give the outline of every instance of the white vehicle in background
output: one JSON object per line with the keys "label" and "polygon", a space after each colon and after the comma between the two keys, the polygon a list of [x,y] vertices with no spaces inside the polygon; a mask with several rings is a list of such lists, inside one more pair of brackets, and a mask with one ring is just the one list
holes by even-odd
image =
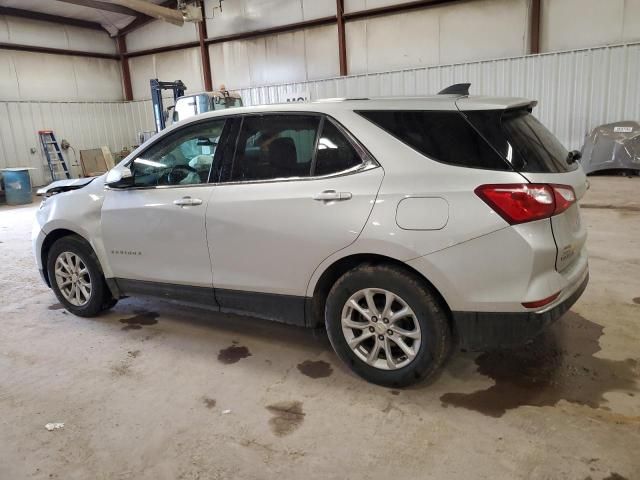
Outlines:
{"label": "white vehicle in background", "polygon": [[146,295],[204,305],[218,311],[241,313],[307,327],[325,326],[336,353],[354,371],[373,383],[400,387],[430,376],[442,365],[453,345],[475,350],[523,344],[567,311],[583,292],[588,281],[586,237],[577,202],[587,188],[586,177],[574,158],[531,113],[535,102],[523,98],[472,97],[458,85],[430,98],[365,99],[238,108],[203,114],[162,131],[103,176],[49,189],[38,213],[33,235],[35,256],[43,278],[70,313],[91,317],[114,305],[123,296]]}

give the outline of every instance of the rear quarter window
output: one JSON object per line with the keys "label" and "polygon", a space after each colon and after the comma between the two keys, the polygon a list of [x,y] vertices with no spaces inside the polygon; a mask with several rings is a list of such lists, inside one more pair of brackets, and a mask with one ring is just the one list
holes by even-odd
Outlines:
{"label": "rear quarter window", "polygon": [[356,112],[407,145],[429,158],[440,162],[463,167],[497,170],[512,170],[510,164],[503,158],[491,146],[458,111],[424,111],[369,110]]}

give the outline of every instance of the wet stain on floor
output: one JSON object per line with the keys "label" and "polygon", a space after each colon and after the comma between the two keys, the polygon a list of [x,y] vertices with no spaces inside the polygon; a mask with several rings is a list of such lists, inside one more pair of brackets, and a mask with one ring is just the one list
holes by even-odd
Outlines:
{"label": "wet stain on floor", "polygon": [[252,356],[248,348],[244,346],[234,345],[230,346],[220,351],[217,358],[221,362],[225,364],[231,364],[236,363],[240,360],[247,357]]}
{"label": "wet stain on floor", "polygon": [[305,414],[302,409],[302,403],[299,401],[288,401],[270,405],[266,407],[274,416],[269,420],[269,424],[274,434],[278,436],[284,436],[291,433],[301,426],[305,418]]}
{"label": "wet stain on floor", "polygon": [[135,350],[133,351],[128,351],[127,354],[130,358],[137,358],[139,355],[140,357],[141,351],[139,350]]}
{"label": "wet stain on floor", "polygon": [[203,397],[202,400],[206,408],[211,409],[213,409],[216,405],[216,400],[208,397]]}
{"label": "wet stain on floor", "polygon": [[131,372],[131,366],[127,363],[122,363],[122,364],[111,367],[111,369],[112,375],[117,377],[128,376]]}
{"label": "wet stain on floor", "polygon": [[632,299],[633,303],[638,304],[640,304],[640,297],[636,297]]}
{"label": "wet stain on floor", "polygon": [[47,307],[49,311],[50,310],[61,310],[65,308],[61,303],[56,303]]}
{"label": "wet stain on floor", "polygon": [[303,374],[309,377],[314,379],[327,377],[331,375],[333,371],[332,367],[328,362],[322,361],[315,361],[307,360],[297,365],[298,370]]}
{"label": "wet stain on floor", "polygon": [[121,330],[138,330],[145,326],[153,325],[158,323],[159,314],[155,312],[147,311],[135,311],[136,315],[132,317],[120,320],[120,323],[124,324]]}
{"label": "wet stain on floor", "polygon": [[395,396],[398,396],[400,393],[400,391],[398,390],[391,390],[390,393]]}
{"label": "wet stain on floor", "polygon": [[[606,477],[602,479],[605,480],[627,480],[627,478],[617,473],[613,472]],[[588,478],[584,480],[588,480],[592,477],[586,477]]]}
{"label": "wet stain on floor", "polygon": [[523,406],[552,406],[562,400],[597,408],[605,401],[603,395],[607,392],[615,390],[629,391],[636,390],[635,380],[639,374],[638,361],[634,359],[620,361],[598,358],[594,356],[600,349],[598,341],[603,332],[603,327],[573,312],[569,312],[529,345],[509,350],[483,353],[476,360],[478,372],[493,379],[496,383],[489,388],[471,393],[448,393],[440,397],[444,407],[450,405],[477,411],[492,417],[501,417],[506,411]]}

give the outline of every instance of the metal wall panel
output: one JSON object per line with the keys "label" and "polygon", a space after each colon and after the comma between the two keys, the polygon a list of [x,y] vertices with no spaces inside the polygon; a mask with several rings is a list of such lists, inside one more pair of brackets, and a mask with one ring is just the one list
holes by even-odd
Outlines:
{"label": "metal wall panel", "polygon": [[214,38],[242,32],[257,30],[335,15],[336,11],[336,0],[234,0],[221,3],[217,0],[205,0],[206,21],[209,37]]}
{"label": "metal wall panel", "polygon": [[0,42],[17,44],[86,51],[91,52],[112,54],[116,53],[116,47],[114,39],[110,37],[108,33],[85,28],[23,18],[8,16],[0,16]]}
{"label": "metal wall panel", "polygon": [[211,59],[213,83],[216,87],[222,84],[240,87],[271,84],[286,81],[304,81],[311,78],[326,78],[339,74],[337,28],[332,25],[272,35],[265,37],[243,40],[239,40],[209,45]]}
{"label": "metal wall panel", "polygon": [[569,148],[580,148],[587,132],[596,126],[606,122],[640,119],[640,47],[640,43],[629,44],[500,59],[349,76],[316,81],[250,88],[239,90],[246,105],[284,102],[302,92],[307,92],[311,100],[322,98],[341,97],[407,96],[432,94],[453,83],[472,82],[471,93],[475,94],[525,97],[538,100],[538,106],[534,112],[560,139]]}
{"label": "metal wall panel", "polygon": [[542,51],[559,50],[565,50],[583,47],[637,41],[640,37],[640,0],[542,0],[541,9],[541,33],[540,42]]}
{"label": "metal wall panel", "polygon": [[527,48],[529,15],[528,10],[529,0],[485,0],[451,4],[408,12],[374,17],[346,23],[346,34],[348,70],[352,74],[400,69],[447,63],[472,61],[481,58],[495,58],[527,54]]}
{"label": "metal wall panel", "polygon": [[187,22],[182,26],[177,26],[161,21],[154,21],[142,26],[126,35],[127,50],[131,52],[164,46],[190,42],[198,40],[197,27],[195,23]]}
{"label": "metal wall panel", "polygon": [[0,50],[0,100],[13,101],[17,100],[34,101],[67,101],[71,99],[78,101],[118,101],[123,99],[121,79],[120,63],[115,60],[62,55],[56,55],[8,50]]}
{"label": "metal wall panel", "polygon": [[131,76],[134,100],[145,100],[151,98],[149,79],[157,78],[163,81],[169,81],[182,80],[187,87],[187,92],[192,93],[204,91],[203,79],[199,48],[197,47],[130,58],[129,62],[131,70]]}
{"label": "metal wall panel", "polygon": [[[0,101],[0,168],[9,167],[33,167],[32,180],[33,185],[43,185],[51,181],[37,134],[37,130],[52,129],[58,141],[65,139],[70,142],[75,151],[70,150],[63,154],[69,166],[79,163],[79,150],[109,146],[112,152],[120,151],[124,147],[130,147],[137,144],[137,132],[154,130],[151,102],[100,102],[82,103],[60,102],[26,102]],[[73,176],[78,176],[81,168],[72,166]],[[31,148],[37,149],[35,154],[30,153]]]}

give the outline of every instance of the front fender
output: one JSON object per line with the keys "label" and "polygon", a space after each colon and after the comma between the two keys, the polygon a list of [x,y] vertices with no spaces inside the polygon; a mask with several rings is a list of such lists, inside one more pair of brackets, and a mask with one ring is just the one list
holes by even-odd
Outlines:
{"label": "front fender", "polygon": [[[105,193],[103,176],[96,179],[83,188],[57,194],[44,200],[42,205],[36,216],[36,224],[33,229],[40,228],[45,237],[58,230],[68,230],[82,237],[90,244],[97,256],[105,276],[109,278],[112,274],[107,258],[102,239],[101,220],[101,212]],[[39,241],[36,234],[35,248],[37,257],[41,257],[41,251],[44,240]]]}

